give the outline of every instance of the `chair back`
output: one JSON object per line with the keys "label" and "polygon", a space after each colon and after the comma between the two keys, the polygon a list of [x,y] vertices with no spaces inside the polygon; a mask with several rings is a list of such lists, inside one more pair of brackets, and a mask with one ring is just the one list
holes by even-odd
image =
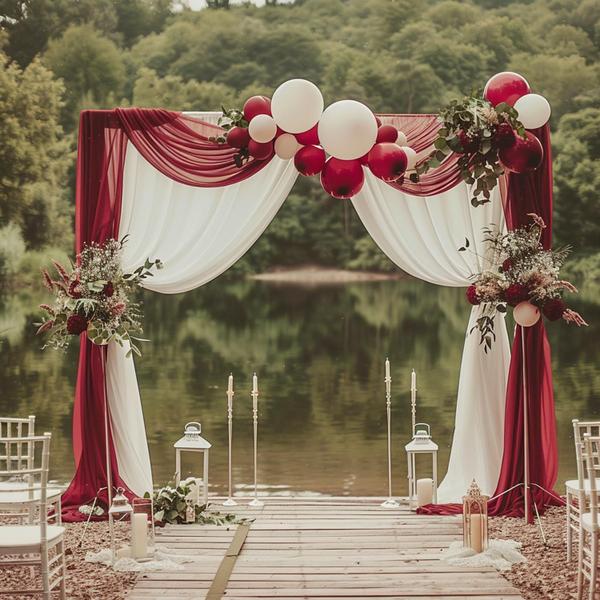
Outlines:
{"label": "chair back", "polygon": [[574,418],[572,422],[573,426],[574,438],[576,454],[577,470],[579,489],[582,490],[584,485],[584,481],[587,476],[586,467],[583,463],[582,454],[584,443],[584,435],[588,435],[593,437],[600,436],[600,421],[581,421]]}
{"label": "chair back", "polygon": [[589,482],[589,509],[587,512],[591,512],[592,524],[593,529],[598,529],[598,493],[596,480],[600,475],[600,436],[592,436],[586,433],[584,436],[584,444],[582,452],[582,459],[586,469]]}
{"label": "chair back", "polygon": [[[47,511],[47,488],[49,468],[49,460],[51,433],[45,433],[39,436],[19,437],[0,437],[0,480],[6,479],[10,482],[22,478],[27,478],[30,483],[27,489],[31,492],[39,491],[39,518],[41,530],[41,539],[44,543],[46,539]],[[22,446],[21,452],[29,452],[30,459],[28,465],[19,467],[14,465],[15,461],[11,459],[11,447]],[[2,490],[6,492],[21,491],[23,487],[13,490],[9,488]]]}
{"label": "chair back", "polygon": [[[17,438],[35,436],[35,416],[31,415],[26,418],[0,417],[0,438]],[[18,468],[31,467],[32,463],[31,446],[28,446],[28,452],[23,452],[24,447],[20,444],[6,446],[7,454],[0,453],[0,469],[2,469],[4,461],[9,461],[14,464],[8,466],[15,466]]]}

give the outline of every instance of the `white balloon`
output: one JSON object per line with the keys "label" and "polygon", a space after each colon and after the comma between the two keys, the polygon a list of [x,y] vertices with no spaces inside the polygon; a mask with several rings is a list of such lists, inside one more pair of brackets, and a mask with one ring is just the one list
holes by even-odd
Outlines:
{"label": "white balloon", "polygon": [[404,150],[408,160],[407,163],[407,170],[413,169],[416,163],[417,159],[417,154],[411,147],[407,146],[401,146],[402,150]]}
{"label": "white balloon", "polygon": [[295,136],[287,133],[281,135],[275,140],[274,147],[275,152],[278,157],[285,160],[288,160],[294,157],[297,151],[301,148],[301,144],[296,140]]}
{"label": "white balloon", "polygon": [[550,118],[551,112],[551,108],[549,103],[546,98],[538,94],[526,94],[518,99],[513,106],[518,111],[518,118],[526,129],[535,129],[541,127],[547,123]]}
{"label": "white balloon", "polygon": [[536,324],[540,318],[541,315],[539,309],[528,301],[523,301],[516,305],[513,312],[514,321],[519,325],[523,327],[530,327]]}
{"label": "white balloon", "polygon": [[398,135],[397,137],[396,144],[402,147],[407,145],[407,137],[403,132],[399,131],[398,130]]}
{"label": "white balloon", "polygon": [[371,110],[362,103],[352,100],[342,100],[334,103],[327,107],[323,113],[318,126],[318,134],[321,145],[327,153],[336,158],[344,160],[350,160],[362,157],[371,150],[376,141],[377,133],[377,123]]}
{"label": "white balloon", "polygon": [[248,130],[250,137],[255,141],[261,143],[266,143],[271,141],[275,137],[277,130],[277,126],[274,120],[271,116],[264,114],[260,114],[253,117],[249,123]]}
{"label": "white balloon", "polygon": [[324,103],[322,95],[318,87],[311,82],[303,79],[292,79],[281,84],[275,91],[271,100],[271,113],[277,125],[286,132],[293,133],[301,133],[310,129],[318,122],[323,111]]}

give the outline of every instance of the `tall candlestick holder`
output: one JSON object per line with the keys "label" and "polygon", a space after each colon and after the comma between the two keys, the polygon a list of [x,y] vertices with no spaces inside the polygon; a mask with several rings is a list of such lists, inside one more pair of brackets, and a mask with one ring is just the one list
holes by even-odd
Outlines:
{"label": "tall candlestick holder", "polygon": [[256,372],[254,373],[253,380],[253,388],[251,394],[253,402],[253,421],[254,443],[254,499],[249,504],[250,506],[257,507],[262,507],[265,503],[258,499],[257,474],[257,447],[258,425],[258,393]]}
{"label": "tall candlestick holder", "polygon": [[238,503],[233,499],[232,482],[232,427],[233,405],[234,390],[233,389],[233,377],[230,373],[227,394],[227,407],[228,429],[228,499],[222,503],[225,506],[234,506]]}
{"label": "tall candlestick holder", "polygon": [[416,381],[416,373],[413,368],[411,375],[411,419],[412,417],[411,425],[412,423],[411,435],[413,435],[415,430],[416,420],[416,396],[417,392]]}
{"label": "tall candlestick holder", "polygon": [[386,388],[386,399],[387,421],[387,439],[388,461],[388,498],[380,505],[385,508],[395,508],[399,507],[399,503],[392,498],[392,468],[391,437],[391,385],[390,364],[388,359],[386,357],[385,366],[385,375],[384,380]]}

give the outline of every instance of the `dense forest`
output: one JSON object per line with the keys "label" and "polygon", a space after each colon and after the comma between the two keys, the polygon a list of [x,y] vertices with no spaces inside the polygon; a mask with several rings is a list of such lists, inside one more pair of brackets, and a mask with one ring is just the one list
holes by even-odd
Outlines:
{"label": "dense forest", "polygon": [[[0,284],[35,271],[46,255],[62,256],[73,249],[73,190],[78,114],[81,109],[137,105],[183,110],[216,110],[240,105],[250,94],[271,94],[279,83],[292,77],[305,77],[320,86],[327,102],[350,97],[365,102],[376,112],[436,112],[448,101],[481,85],[497,71],[514,70],[526,76],[535,91],[547,96],[553,108],[552,119],[555,174],[555,229],[557,242],[572,244],[585,269],[600,272],[600,205],[596,196],[600,185],[600,5],[597,0],[440,0],[300,0],[280,4],[272,0],[261,6],[208,0],[206,9],[193,11],[183,2],[168,0],[0,0]],[[348,202],[329,199],[315,180],[300,178],[284,208],[249,254],[238,264],[237,270],[260,270],[274,266],[307,263],[371,269],[390,269],[390,263],[371,242]]]}

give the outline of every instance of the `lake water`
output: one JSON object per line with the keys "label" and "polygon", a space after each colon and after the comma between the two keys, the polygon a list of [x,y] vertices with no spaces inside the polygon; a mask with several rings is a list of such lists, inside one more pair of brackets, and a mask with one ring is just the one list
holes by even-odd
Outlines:
{"label": "lake water", "polygon": [[[145,345],[137,366],[155,481],[162,484],[171,479],[174,471],[174,445],[187,421],[201,421],[204,436],[212,442],[210,477],[213,491],[226,493],[227,463],[226,381],[230,371],[235,375],[234,426],[234,480],[239,491],[252,482],[251,372],[258,372],[260,392],[259,481],[269,493],[316,493],[350,495],[385,495],[387,490],[386,433],[383,361],[389,355],[392,369],[394,493],[406,494],[405,444],[410,437],[410,370],[415,367],[418,377],[418,420],[430,423],[434,439],[440,444],[440,472],[445,473],[453,428],[458,372],[469,309],[461,289],[443,288],[412,280],[305,286],[244,280],[230,281],[219,279],[201,289],[175,296],[144,293],[146,335],[153,341]],[[37,415],[38,431],[53,431],[52,476],[66,482],[72,474],[71,419],[77,356],[77,343],[65,353],[40,350],[40,340],[33,335],[37,304],[43,299],[26,293],[0,299],[0,415]],[[553,352],[560,458],[559,484],[574,472],[570,419],[600,417],[600,326],[600,304],[584,298],[574,305],[593,325],[587,329],[578,329],[561,322],[548,326]],[[193,470],[193,463],[184,463],[184,470]]]}

